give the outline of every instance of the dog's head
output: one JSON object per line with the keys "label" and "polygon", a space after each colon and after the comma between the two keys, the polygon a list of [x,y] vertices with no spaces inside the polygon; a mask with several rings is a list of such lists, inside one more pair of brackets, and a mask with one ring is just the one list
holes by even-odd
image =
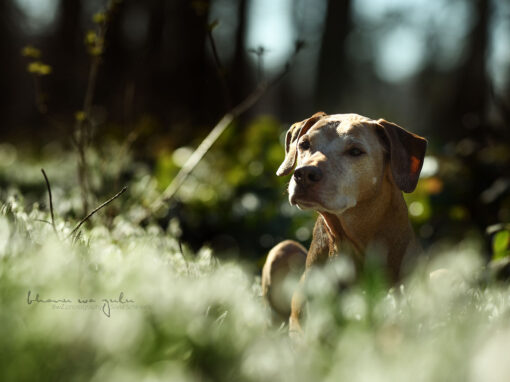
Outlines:
{"label": "dog's head", "polygon": [[361,202],[375,196],[379,192],[387,166],[391,168],[391,178],[397,188],[405,192],[412,192],[416,186],[423,162],[427,143],[425,139],[383,119],[374,120],[355,114],[342,114],[330,115],[320,112],[305,120],[292,125],[286,134],[286,156],[276,174],[280,176],[288,175],[295,169],[289,185],[289,202],[303,209],[311,209],[339,214]]}

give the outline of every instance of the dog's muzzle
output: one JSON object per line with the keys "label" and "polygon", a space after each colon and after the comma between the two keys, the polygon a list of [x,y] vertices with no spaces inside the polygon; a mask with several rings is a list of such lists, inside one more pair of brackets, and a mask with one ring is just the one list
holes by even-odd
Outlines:
{"label": "dog's muzzle", "polygon": [[315,184],[319,182],[322,178],[323,174],[320,168],[316,166],[304,166],[297,168],[294,172],[293,176],[295,181],[299,186],[303,187],[307,187]]}
{"label": "dog's muzzle", "polygon": [[289,201],[291,205],[296,205],[301,209],[310,209],[317,205],[318,201],[317,200],[318,195],[317,190],[323,178],[323,171],[317,166],[308,165],[297,168],[294,172],[292,180],[289,186]]}

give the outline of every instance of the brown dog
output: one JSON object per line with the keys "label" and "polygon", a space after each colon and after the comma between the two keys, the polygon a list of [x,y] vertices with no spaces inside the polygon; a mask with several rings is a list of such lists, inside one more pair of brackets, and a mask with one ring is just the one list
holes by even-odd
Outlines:
{"label": "brown dog", "polygon": [[[340,253],[349,255],[359,271],[363,266],[365,251],[369,245],[378,247],[379,252],[386,254],[386,268],[389,279],[395,281],[399,280],[401,267],[405,257],[420,250],[409,221],[407,208],[401,191],[410,193],[415,189],[423,162],[427,144],[425,139],[382,119],[374,120],[355,114],[342,114],[330,115],[320,112],[305,120],[292,125],[286,135],[286,157],[277,172],[278,176],[288,175],[295,169],[288,188],[290,203],[301,209],[311,209],[320,213],[314,228],[312,241],[306,257],[306,269],[316,264],[324,263],[327,259]],[[277,271],[285,253],[296,255],[296,242],[287,241],[279,244],[270,253],[264,267],[262,281],[265,296],[270,297],[273,289],[282,287],[277,280],[271,281],[271,275],[279,273],[279,280],[283,280],[282,273]],[[299,292],[295,292],[292,299],[289,327],[291,331],[301,331],[299,320],[304,300]],[[306,270],[304,271],[301,282],[305,280]],[[277,251],[281,256],[270,255]]]}

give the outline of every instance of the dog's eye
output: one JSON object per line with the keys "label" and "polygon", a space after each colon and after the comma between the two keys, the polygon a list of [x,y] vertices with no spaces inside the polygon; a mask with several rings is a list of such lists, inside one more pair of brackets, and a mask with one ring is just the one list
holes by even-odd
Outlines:
{"label": "dog's eye", "polygon": [[307,139],[305,139],[301,141],[299,145],[300,149],[304,150],[308,150],[310,147],[310,141]]}
{"label": "dog's eye", "polygon": [[348,155],[352,156],[353,157],[357,157],[363,154],[364,152],[357,148],[352,148],[348,150]]}

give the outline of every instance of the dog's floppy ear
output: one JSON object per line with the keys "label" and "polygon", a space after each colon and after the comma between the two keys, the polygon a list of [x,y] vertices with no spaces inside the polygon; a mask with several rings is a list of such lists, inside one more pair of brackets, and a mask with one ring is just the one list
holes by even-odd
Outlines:
{"label": "dog's floppy ear", "polygon": [[382,133],[383,139],[387,142],[390,159],[390,163],[393,177],[397,186],[404,192],[409,193],[413,191],[416,187],[422,167],[427,146],[427,140],[415,134],[411,133],[397,125],[380,118],[377,122],[379,129]]}
{"label": "dog's floppy ear", "polygon": [[317,112],[311,117],[300,122],[294,123],[288,130],[286,135],[285,158],[276,173],[279,176],[284,176],[290,174],[295,164],[297,155],[297,142],[301,136],[305,134],[318,120],[327,115],[323,112]]}

